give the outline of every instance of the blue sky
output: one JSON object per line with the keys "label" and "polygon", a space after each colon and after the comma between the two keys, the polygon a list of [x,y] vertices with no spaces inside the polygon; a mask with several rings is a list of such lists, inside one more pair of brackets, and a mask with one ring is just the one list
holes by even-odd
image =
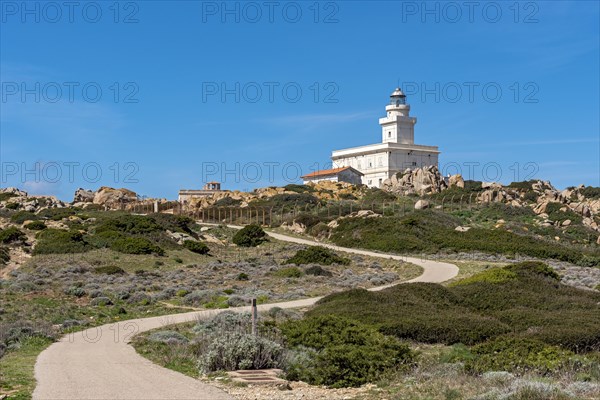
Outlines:
{"label": "blue sky", "polygon": [[179,188],[200,188],[205,180],[222,180],[226,189],[248,189],[299,181],[298,176],[327,166],[331,150],[380,142],[379,121],[390,93],[399,82],[407,92],[412,114],[417,117],[415,142],[441,147],[440,169],[448,173],[462,172],[466,178],[507,182],[529,178],[549,179],[557,188],[581,184],[600,186],[600,50],[599,3],[594,1],[480,2],[470,10],[468,2],[261,2],[119,2],[82,2],[70,9],[61,2],[28,2],[1,1],[0,60],[2,91],[0,118],[1,186],[21,186],[33,193],[53,194],[69,201],[76,187],[95,189],[102,185],[131,188],[143,196],[176,198]]}

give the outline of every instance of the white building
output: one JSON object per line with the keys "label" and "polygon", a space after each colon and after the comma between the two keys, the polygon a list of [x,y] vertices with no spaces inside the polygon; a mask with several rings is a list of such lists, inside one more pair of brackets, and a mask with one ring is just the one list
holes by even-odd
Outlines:
{"label": "white building", "polygon": [[334,168],[351,167],[363,173],[362,183],[371,187],[380,187],[383,181],[389,178],[394,174],[408,168],[413,169],[420,167],[433,165],[438,166],[438,157],[440,153],[437,146],[418,145],[414,143],[414,126],[417,120],[409,115],[410,105],[406,103],[406,97],[399,87],[390,96],[390,104],[386,106],[386,116],[378,120],[382,130],[382,143],[332,151],[332,158]]}
{"label": "white building", "polygon": [[312,173],[302,176],[303,182],[304,184],[311,183],[315,183],[321,181],[344,182],[350,183],[356,185],[361,184],[362,173],[351,167],[342,167],[333,169],[316,171]]}

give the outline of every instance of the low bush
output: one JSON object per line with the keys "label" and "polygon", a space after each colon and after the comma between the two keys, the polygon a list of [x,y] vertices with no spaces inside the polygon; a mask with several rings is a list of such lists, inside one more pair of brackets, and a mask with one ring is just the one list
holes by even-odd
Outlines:
{"label": "low bush", "polygon": [[326,265],[337,264],[348,265],[351,260],[339,256],[331,250],[321,246],[310,246],[305,249],[298,250],[294,256],[286,261],[287,264],[294,264],[298,265],[307,264],[319,264]]}
{"label": "low bush", "polygon": [[285,186],[284,185],[285,190],[297,193],[312,193],[316,190],[312,187],[313,186],[301,184],[303,185],[297,184],[289,184]]}
{"label": "low bush", "polygon": [[39,217],[49,219],[55,221],[59,221],[63,219],[77,214],[78,209],[74,208],[70,208],[64,207],[66,208],[48,208],[41,210],[38,214]]}
{"label": "low bush", "polygon": [[273,272],[273,275],[278,277],[285,278],[299,278],[304,275],[303,274],[302,270],[296,267],[286,267],[288,268],[283,268]]}
{"label": "low bush", "polygon": [[40,218],[39,216],[31,212],[27,211],[18,211],[11,216],[11,221],[17,224],[21,224],[25,222],[26,221],[31,220],[29,221],[39,220]]}
{"label": "low bush", "polygon": [[418,252],[435,253],[442,250],[458,252],[478,251],[487,253],[512,255],[519,254],[545,259],[549,258],[576,263],[586,255],[598,256],[597,252],[593,253],[591,249],[580,249],[530,236],[517,234],[503,229],[487,229],[475,227],[466,232],[459,232],[454,229],[462,223],[459,219],[434,210],[423,210],[413,212],[402,217],[364,218],[349,218],[341,220],[338,227],[332,231],[331,239],[337,246],[356,247],[391,252]]}
{"label": "low bush", "polygon": [[282,330],[287,340],[288,345],[297,349],[312,349],[312,353],[305,354],[309,359],[304,362],[311,367],[298,368],[298,363],[292,363],[289,373],[288,378],[302,380],[312,384],[325,385],[332,387],[354,387],[374,381],[390,370],[395,370],[413,361],[413,355],[408,346],[391,337],[383,335],[372,328],[351,320],[335,316],[321,316],[295,321],[288,321],[282,325]]}
{"label": "low bush", "polygon": [[37,236],[38,241],[34,248],[33,253],[34,255],[43,254],[63,254],[87,252],[93,248],[87,241],[83,234],[77,231],[67,231],[50,228],[39,232]]}
{"label": "low bush", "polygon": [[46,224],[42,221],[38,220],[27,223],[27,224],[24,225],[24,228],[31,230],[43,230],[47,228]]}
{"label": "low bush", "polygon": [[7,244],[18,242],[22,242],[26,240],[26,235],[16,227],[9,227],[5,229],[0,229],[0,243]]}
{"label": "low bush", "polygon": [[326,270],[320,266],[318,265],[314,265],[309,267],[304,270],[305,274],[309,275],[327,277],[331,277],[332,273],[331,272]]}
{"label": "low bush", "polygon": [[111,245],[112,250],[127,254],[149,254],[164,255],[164,250],[160,247],[154,244],[149,240],[145,238],[141,237],[124,237],[115,240]]}
{"label": "low bush", "polygon": [[185,248],[195,253],[200,254],[208,254],[210,250],[208,246],[204,243],[202,242],[189,240],[185,240],[183,244]]}
{"label": "low bush", "polygon": [[267,236],[263,229],[258,225],[252,224],[246,226],[237,232],[232,239],[233,243],[239,246],[246,247],[255,247],[267,241]]}
{"label": "low bush", "polygon": [[544,374],[551,372],[556,372],[566,366],[574,354],[557,346],[548,345],[541,341],[532,339],[507,336],[497,338],[473,347],[471,351],[475,357],[465,360],[465,368],[469,371],[477,373],[488,371],[504,371],[520,373],[533,372]]}
{"label": "low bush", "polygon": [[580,190],[580,193],[584,195],[587,198],[591,198],[595,199],[596,198],[600,198],[600,187],[596,187],[588,186]]}
{"label": "low bush", "polygon": [[163,231],[164,229],[153,217],[147,216],[127,214],[118,214],[105,219],[96,227],[96,234],[105,231],[115,231],[132,235],[139,234],[146,234]]}
{"label": "low bush", "polygon": [[116,275],[121,275],[126,273],[123,269],[117,266],[111,265],[107,266],[96,267],[93,271],[97,274]]}
{"label": "low bush", "polygon": [[248,274],[244,273],[241,273],[237,275],[237,280],[242,281],[248,281],[249,279],[249,278]]}
{"label": "low bush", "polygon": [[214,204],[215,207],[232,207],[239,206],[243,200],[239,199],[234,199],[230,197],[224,197],[224,198],[217,200]]}
{"label": "low bush", "polygon": [[2,246],[0,246],[0,265],[7,264],[10,259],[10,255],[9,251],[6,247]]}
{"label": "low bush", "polygon": [[369,292],[363,289],[357,289],[330,295],[319,301],[307,316],[336,315],[369,324],[383,333],[421,342],[450,344],[461,343],[472,345],[510,333],[527,338],[534,339],[579,353],[600,350],[600,294],[594,291],[582,290],[560,284],[555,272],[541,262],[524,262],[497,269],[503,271],[490,270],[458,282],[449,287],[428,283],[416,283],[409,285],[398,285],[379,292]]}
{"label": "low bush", "polygon": [[13,197],[17,197],[18,195],[14,193],[0,193],[0,202],[3,202]]}
{"label": "low bush", "polygon": [[189,339],[180,333],[179,332],[166,330],[167,331],[160,331],[154,332],[148,335],[148,340],[154,342],[159,342],[168,344],[172,345],[173,344],[184,344],[189,342]]}
{"label": "low bush", "polygon": [[242,369],[254,369],[281,368],[284,355],[284,349],[282,345],[266,338],[250,334],[245,334],[237,332],[222,332],[221,334],[211,337],[205,345],[198,362],[198,367],[201,372],[205,374],[210,372],[223,370],[228,371],[232,371]]}
{"label": "low bush", "polygon": [[112,305],[113,303],[111,299],[107,297],[101,296],[99,297],[94,298],[90,301],[90,305],[93,306],[105,306]]}

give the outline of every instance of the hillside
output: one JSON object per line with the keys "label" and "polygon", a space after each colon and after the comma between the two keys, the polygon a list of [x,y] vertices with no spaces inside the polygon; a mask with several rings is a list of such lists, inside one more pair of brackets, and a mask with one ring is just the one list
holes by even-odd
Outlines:
{"label": "hillside", "polygon": [[[579,186],[559,192],[545,181],[515,182],[506,186],[493,183],[465,181],[459,175],[444,180],[434,168],[403,173],[386,182],[382,190],[329,182],[260,189],[250,193],[222,192],[183,207],[163,199],[142,199],[127,189],[100,188],[95,192],[79,189],[70,204],[49,196],[31,196],[16,188],[0,189],[0,359],[4,392],[26,399],[34,384],[32,366],[37,354],[64,333],[120,320],[199,309],[219,309],[245,305],[254,297],[262,303],[319,296],[337,292],[304,315],[264,316],[267,326],[288,337],[283,345],[291,352],[296,345],[317,349],[299,353],[307,367],[314,361],[330,372],[314,375],[299,364],[286,372],[289,379],[337,387],[360,385],[369,382],[382,386],[387,378],[393,388],[412,375],[436,387],[444,382],[421,377],[420,372],[447,368],[447,359],[465,366],[456,374],[465,381],[457,390],[475,395],[470,385],[494,389],[480,377],[498,368],[514,375],[513,384],[548,374],[558,393],[577,392],[577,397],[546,398],[593,398],[568,387],[583,382],[598,390],[597,354],[599,350],[597,307],[600,288],[600,188]],[[460,267],[459,279],[448,285],[420,284],[393,287],[377,294],[361,290],[415,277],[421,272],[415,265],[355,255],[349,257],[317,247],[287,244],[265,239],[258,225],[242,239],[228,224],[259,223],[262,227],[341,246],[451,261]],[[357,368],[373,371],[345,381],[336,380],[332,360],[318,353],[326,349],[294,337],[305,325],[325,335],[330,326],[360,330],[367,340],[398,352],[398,377],[389,377],[389,359],[381,358],[376,365],[364,364]],[[518,365],[534,349],[548,353],[557,359],[535,361],[535,368],[515,369],[491,354],[507,347],[524,350],[506,361]],[[147,343],[143,347],[151,359],[157,348]],[[222,224],[215,226],[198,226],[197,220]],[[313,322],[334,315],[342,320]],[[365,349],[347,348],[368,357]],[[444,398],[441,388],[433,398]],[[368,389],[358,391],[370,399]],[[189,358],[184,365],[196,365]]]}

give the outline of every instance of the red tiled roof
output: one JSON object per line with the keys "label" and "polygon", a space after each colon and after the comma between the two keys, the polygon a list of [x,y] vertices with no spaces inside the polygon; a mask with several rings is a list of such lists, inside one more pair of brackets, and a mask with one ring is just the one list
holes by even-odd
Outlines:
{"label": "red tiled roof", "polygon": [[[316,171],[312,173],[311,173],[300,177],[303,178],[313,178],[322,176],[335,175],[336,175],[341,172],[346,170],[351,169],[357,172],[359,172],[350,167],[343,167],[339,168]],[[360,172],[358,173],[362,175]]]}

